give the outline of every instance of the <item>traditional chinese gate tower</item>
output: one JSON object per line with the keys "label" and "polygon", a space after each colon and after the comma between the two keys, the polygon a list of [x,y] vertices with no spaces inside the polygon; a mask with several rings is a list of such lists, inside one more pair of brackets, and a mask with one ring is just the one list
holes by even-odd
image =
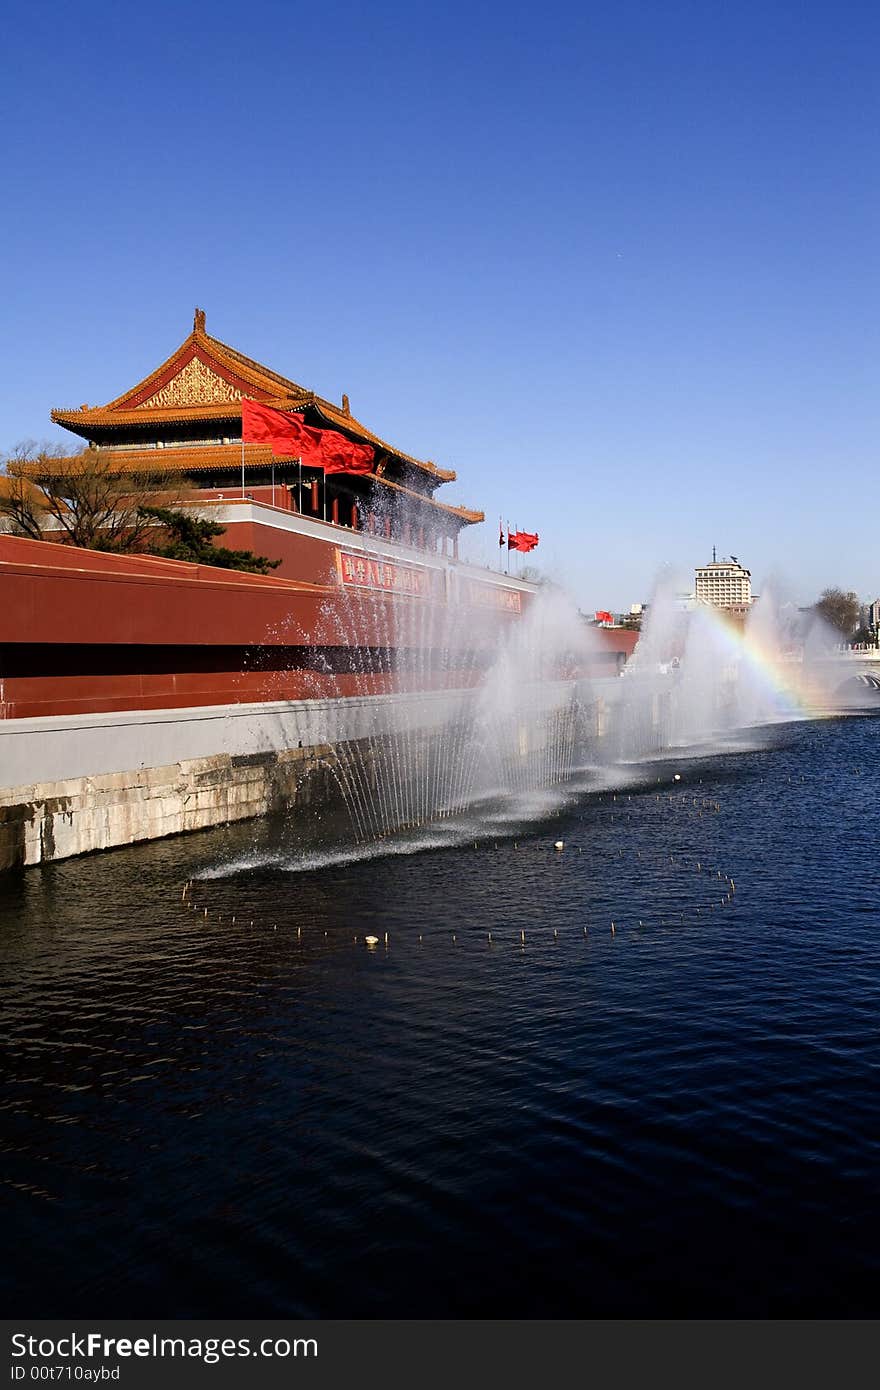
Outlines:
{"label": "traditional chinese gate tower", "polygon": [[[464,526],[484,520],[483,513],[435,501],[433,493],[440,484],[456,479],[455,472],[414,458],[382,440],[352,415],[345,394],[340,407],[206,334],[204,311],[196,308],[192,332],[174,353],[147,377],[104,406],[52,410],[51,419],[89,443],[119,457],[120,472],[178,472],[192,482],[194,501],[248,499],[350,529],[369,531],[405,545],[457,555],[459,533]],[[301,415],[310,426],[338,431],[355,442],[372,445],[376,453],[373,474],[362,476],[335,474],[325,479],[322,471],[300,466],[296,459],[274,459],[268,445],[241,444],[241,399],[245,397]],[[26,469],[36,479],[53,469],[52,459]]]}

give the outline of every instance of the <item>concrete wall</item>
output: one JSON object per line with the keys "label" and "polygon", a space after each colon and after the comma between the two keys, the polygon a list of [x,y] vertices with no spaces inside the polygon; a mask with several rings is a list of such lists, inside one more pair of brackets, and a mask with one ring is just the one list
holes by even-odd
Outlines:
{"label": "concrete wall", "polygon": [[0,721],[0,869],[36,863],[259,816],[312,795],[328,759],[343,745],[362,745],[368,758],[384,736],[405,724],[428,732],[443,726],[462,698],[454,692],[208,708]]}
{"label": "concrete wall", "polygon": [[54,716],[0,721],[0,790],[93,775],[147,769],[214,755],[240,756],[355,741],[409,727],[432,729],[444,724],[466,696],[464,692],[439,692],[300,701],[284,701],[69,716]]}

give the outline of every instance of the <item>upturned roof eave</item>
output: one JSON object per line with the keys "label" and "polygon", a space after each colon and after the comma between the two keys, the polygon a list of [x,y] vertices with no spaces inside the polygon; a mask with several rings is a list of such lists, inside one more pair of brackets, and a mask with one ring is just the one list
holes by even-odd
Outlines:
{"label": "upturned roof eave", "polygon": [[49,415],[52,421],[86,438],[93,432],[112,433],[139,427],[149,429],[151,423],[179,423],[221,421],[240,422],[241,411],[239,402],[217,402],[201,405],[152,407],[147,411],[142,408],[123,411],[102,407],[85,410],[53,409]]}
{"label": "upturned roof eave", "polygon": [[[350,434],[353,438],[372,444],[403,464],[444,482],[456,480],[455,470],[443,469],[431,461],[423,461],[405,453],[381,438],[345,410],[297,383],[266,367],[211,335],[197,324],[189,335],[153,372],[102,407],[58,408],[51,411],[51,421],[87,440],[129,428],[146,429],[152,423],[184,424],[206,421],[241,421],[240,402],[216,402],[190,406],[144,407],[142,401],[157,391],[178,365],[183,366],[200,348],[222,368],[225,357],[228,370],[242,384],[251,386],[264,403],[278,408],[303,409],[310,404],[330,426]],[[125,409],[128,401],[138,402]]]}
{"label": "upturned roof eave", "polygon": [[[118,456],[120,465],[125,464],[127,471],[150,473],[178,472],[182,474],[216,473],[233,470],[237,473],[241,465],[241,446],[237,444],[161,450],[151,449],[120,452]],[[438,501],[429,494],[421,493],[385,477],[371,475],[352,475],[353,479],[373,482],[377,486],[401,495],[410,502],[440,511],[457,519],[465,526],[485,521],[485,514],[481,511]],[[36,482],[58,474],[83,456],[75,455],[26,462],[16,466],[15,474]],[[297,461],[295,456],[283,457],[273,455],[270,447],[262,444],[245,445],[245,468],[276,466],[293,467]]]}
{"label": "upturned roof eave", "polygon": [[[108,406],[76,410],[58,408],[51,411],[51,420],[86,440],[132,429],[149,430],[150,423],[179,424],[221,422],[241,423],[241,407],[239,402],[219,402],[202,405],[150,407],[148,411],[141,407],[125,410]],[[442,468],[430,461],[422,461],[404,453],[375,434],[354,417],[347,415],[329,402],[310,392],[297,399],[277,397],[265,403],[279,408],[302,409],[311,405],[325,422],[333,428],[349,433],[356,439],[372,444],[403,464],[444,482],[456,481],[456,471]]]}

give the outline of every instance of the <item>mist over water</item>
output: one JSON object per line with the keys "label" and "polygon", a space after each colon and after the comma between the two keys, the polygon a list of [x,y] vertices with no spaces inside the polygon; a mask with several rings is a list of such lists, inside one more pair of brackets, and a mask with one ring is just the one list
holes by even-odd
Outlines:
{"label": "mist over water", "polygon": [[[362,738],[330,746],[323,756],[344,815],[319,816],[321,843],[304,853],[279,846],[271,863],[294,871],[333,861],[356,861],[376,852],[401,855],[514,831],[516,826],[556,813],[581,792],[623,785],[652,761],[675,753],[699,756],[758,747],[775,724],[877,706],[880,692],[841,669],[836,635],[813,614],[806,617],[770,585],[744,621],[732,619],[707,605],[683,605],[674,574],[660,576],[634,653],[624,667],[563,590],[550,584],[525,597],[521,615],[460,605],[456,591],[442,604],[425,598],[391,602],[385,593],[347,593],[326,612],[327,628],[351,653],[365,686],[378,675],[393,681],[394,693],[373,700],[363,712]],[[464,584],[462,578],[436,571],[432,586]],[[501,578],[487,572],[484,583]]]}

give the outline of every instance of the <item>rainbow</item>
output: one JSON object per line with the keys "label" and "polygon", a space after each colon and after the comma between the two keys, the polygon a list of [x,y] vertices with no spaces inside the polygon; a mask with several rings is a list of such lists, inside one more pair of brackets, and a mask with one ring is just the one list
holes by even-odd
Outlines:
{"label": "rainbow", "polygon": [[778,648],[759,632],[754,630],[754,622],[748,622],[742,627],[733,623],[720,610],[703,603],[694,612],[699,614],[700,625],[707,625],[711,630],[713,639],[725,654],[752,678],[756,690],[765,696],[770,710],[781,719],[817,719],[827,717],[830,711],[827,694],[816,682],[807,680],[804,662],[796,657],[785,659]]}

